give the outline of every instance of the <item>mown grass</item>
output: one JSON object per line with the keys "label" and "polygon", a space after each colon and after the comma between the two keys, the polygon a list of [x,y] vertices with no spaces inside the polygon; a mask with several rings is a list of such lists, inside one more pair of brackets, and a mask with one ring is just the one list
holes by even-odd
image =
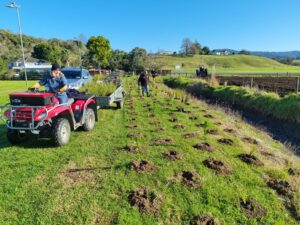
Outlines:
{"label": "mown grass", "polygon": [[212,68],[215,64],[215,72],[256,72],[260,73],[277,72],[300,72],[300,66],[289,66],[278,62],[274,60],[262,57],[255,56],[239,55],[220,56],[206,55],[196,55],[194,56],[183,57],[177,56],[155,56],[154,60],[160,64],[163,65],[162,69],[174,70],[176,65],[181,65],[183,71],[188,71],[195,72],[195,70],[199,68],[199,65],[205,65],[212,73]]}
{"label": "mown grass", "polygon": [[241,106],[245,108],[250,110],[254,110],[263,114],[272,116],[276,118],[292,122],[300,123],[300,117],[299,113],[300,109],[300,94],[292,94],[286,95],[282,97],[275,93],[265,92],[254,88],[231,86],[210,86],[206,81],[193,78],[171,77],[165,77],[165,83],[172,87],[176,87],[185,89],[194,94],[205,96],[208,98],[213,98],[231,105]]}
{"label": "mown grass", "polygon": [[[295,195],[300,192],[297,188],[298,177],[287,175],[288,167],[299,168],[299,162],[278,143],[273,141],[270,137],[252,127],[211,108],[200,102],[187,97],[185,92],[172,90],[159,83],[151,85],[152,97],[143,99],[137,95],[136,78],[127,78],[123,80],[128,96],[132,100],[133,108],[129,107],[128,100],[123,110],[98,110],[99,121],[94,130],[88,133],[81,131],[73,132],[70,143],[66,146],[53,149],[47,140],[32,140],[20,146],[10,146],[1,133],[0,156],[0,224],[189,224],[193,217],[200,214],[210,214],[225,224],[298,224],[295,219],[286,208],[282,199],[266,185],[266,175],[289,181],[296,188]],[[129,192],[145,186],[161,198],[161,207],[157,214],[140,213],[137,208],[130,205],[128,201]],[[267,215],[260,219],[250,219],[240,208],[240,198],[254,197],[267,211]],[[203,165],[203,161],[209,157],[213,157],[229,164],[233,171],[230,175],[220,176]],[[174,178],[180,171],[195,171],[200,175],[202,186],[198,189],[192,189]],[[142,159],[152,162],[157,170],[151,173],[138,173],[127,168],[130,161]],[[246,152],[254,154],[264,162],[264,167],[249,166],[238,159],[237,154]],[[216,149],[211,153],[197,151],[191,146],[203,140],[209,143]],[[176,161],[170,161],[161,155],[168,150],[175,150],[183,154],[183,159]],[[153,145],[153,139],[158,137],[168,137],[176,142],[171,145]],[[209,128],[218,130],[218,135],[204,135],[203,129],[194,125],[206,122]],[[258,140],[260,145],[251,145],[240,140],[246,135]],[[224,137],[232,139],[236,145],[230,146],[220,144],[217,140]],[[139,150],[133,154],[120,149],[131,144],[138,146]],[[200,136],[188,139],[181,136],[185,133],[195,132],[199,132]],[[145,134],[144,138],[127,138],[128,133]],[[174,124],[183,124],[187,127],[184,132],[173,128]],[[182,106],[193,114],[180,113],[175,107]],[[232,128],[238,133],[232,134],[224,132],[223,128]],[[274,155],[273,159],[260,154],[262,150]],[[138,125],[140,130],[130,130],[127,125]],[[175,123],[170,122],[170,113],[179,120]],[[161,132],[154,131],[158,126],[166,129]],[[160,125],[151,125],[151,123],[159,120]],[[204,118],[206,114],[213,115],[211,119]],[[192,116],[197,116],[196,121],[188,118]],[[138,121],[131,122],[132,117]],[[186,101],[187,105],[180,100]]]}

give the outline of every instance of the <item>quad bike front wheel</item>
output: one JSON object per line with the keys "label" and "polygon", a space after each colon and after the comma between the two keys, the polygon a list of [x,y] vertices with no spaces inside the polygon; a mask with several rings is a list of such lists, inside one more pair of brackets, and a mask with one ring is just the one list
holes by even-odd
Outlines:
{"label": "quad bike front wheel", "polygon": [[57,146],[61,146],[66,145],[69,141],[71,133],[71,128],[68,119],[64,118],[59,118],[54,122],[54,126],[52,128],[52,139],[53,143]]}
{"label": "quad bike front wheel", "polygon": [[11,144],[20,144],[28,140],[28,136],[29,136],[28,132],[20,132],[19,130],[9,129],[7,131],[7,138]]}

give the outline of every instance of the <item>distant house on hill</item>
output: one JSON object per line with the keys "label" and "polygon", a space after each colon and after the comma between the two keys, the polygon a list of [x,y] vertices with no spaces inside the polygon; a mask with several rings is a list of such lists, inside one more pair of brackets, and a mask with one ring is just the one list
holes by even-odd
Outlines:
{"label": "distant house on hill", "polygon": [[216,50],[213,50],[209,53],[212,55],[229,55],[234,54],[234,51],[232,51],[228,49],[214,49]]}
{"label": "distant house on hill", "polygon": [[160,50],[155,54],[158,55],[171,55],[174,53],[171,51]]}

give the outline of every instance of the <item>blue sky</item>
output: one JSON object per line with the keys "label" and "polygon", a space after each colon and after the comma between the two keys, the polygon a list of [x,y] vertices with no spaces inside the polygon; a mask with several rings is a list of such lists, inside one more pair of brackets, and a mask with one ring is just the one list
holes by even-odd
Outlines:
{"label": "blue sky", "polygon": [[[53,38],[70,39],[82,33],[87,37],[94,35],[102,35],[110,39],[113,49],[122,49],[128,51],[137,46],[145,48],[149,51],[155,52],[159,49],[178,51],[183,39],[188,37],[192,40],[197,40],[203,45],[208,45],[211,49],[222,48],[275,51],[300,50],[300,0],[104,0],[91,0],[87,1],[79,0],[18,0],[17,3],[21,5],[21,15],[23,32],[29,35],[46,38]],[[16,11],[4,7],[8,1],[0,0],[0,28],[10,30],[14,32],[18,31]]]}

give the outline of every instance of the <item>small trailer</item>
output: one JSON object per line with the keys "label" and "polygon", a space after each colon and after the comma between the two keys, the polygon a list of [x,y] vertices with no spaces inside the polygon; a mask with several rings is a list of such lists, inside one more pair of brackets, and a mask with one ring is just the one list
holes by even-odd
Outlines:
{"label": "small trailer", "polygon": [[117,88],[111,95],[107,96],[96,96],[97,108],[108,108],[114,103],[116,103],[118,109],[119,107],[119,109],[123,108],[124,102],[125,91],[121,85],[122,84],[118,84],[117,87]]}

